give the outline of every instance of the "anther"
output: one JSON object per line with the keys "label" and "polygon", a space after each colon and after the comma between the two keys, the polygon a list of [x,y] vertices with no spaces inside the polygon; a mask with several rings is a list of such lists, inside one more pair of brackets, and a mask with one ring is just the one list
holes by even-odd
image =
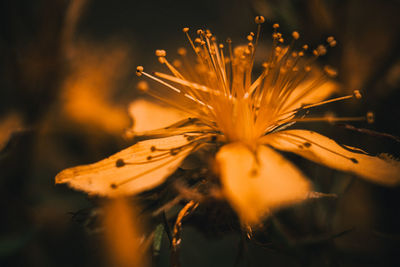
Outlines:
{"label": "anther", "polygon": [[333,36],[329,36],[326,41],[328,42],[326,43],[332,43],[330,42],[334,41],[334,37]]}
{"label": "anther", "polygon": [[362,97],[362,96],[359,90],[354,90],[353,93],[353,97],[355,97],[357,99],[361,99]]}
{"label": "anther", "polygon": [[121,167],[125,166],[125,163],[123,159],[117,159],[117,162],[116,160],[115,164],[117,168],[121,168]]}
{"label": "anther", "polygon": [[324,71],[329,77],[333,77],[337,76],[337,71],[333,68],[327,65],[324,67]]}
{"label": "anther", "polygon": [[265,22],[265,18],[262,16],[256,16],[255,19],[255,23],[257,24],[261,24]]}
{"label": "anther", "polygon": [[284,41],[283,37],[282,39],[281,37],[279,40],[280,43],[283,43]]}
{"label": "anther", "polygon": [[148,83],[145,81],[140,81],[139,83],[138,81],[137,88],[137,89],[143,92],[147,92],[149,89]]}
{"label": "anther", "polygon": [[373,124],[375,120],[375,116],[374,113],[370,111],[371,112],[367,112],[366,116],[367,122],[371,124],[372,122]]}
{"label": "anther", "polygon": [[180,49],[179,47],[177,51],[178,55],[183,56],[187,54],[187,50],[185,48],[181,47]]}
{"label": "anther", "polygon": [[222,49],[224,48],[224,45],[223,44],[219,44],[219,48]]}
{"label": "anther", "polygon": [[297,31],[293,31],[295,32],[292,32],[292,36],[295,40],[299,39],[300,35]]}
{"label": "anther", "polygon": [[278,23],[274,23],[276,24],[273,24],[273,28],[275,29],[279,28],[279,24]]}
{"label": "anther", "polygon": [[327,51],[325,46],[321,45],[320,44],[317,48],[318,55],[325,55]]}
{"label": "anther", "polygon": [[197,33],[199,35],[201,35],[205,32],[203,30],[199,29],[198,28]]}
{"label": "anther", "polygon": [[181,61],[176,59],[172,62],[172,65],[177,68],[181,67],[182,65]]}
{"label": "anther", "polygon": [[303,50],[308,50],[308,48],[309,48],[307,44],[303,45],[302,49],[303,47]]}
{"label": "anther", "polygon": [[250,35],[248,35],[247,38],[247,40],[251,42],[252,40],[253,42],[253,37]]}
{"label": "anther", "polygon": [[156,56],[159,57],[165,57],[166,55],[166,51],[164,50],[156,50],[155,53]]}
{"label": "anther", "polygon": [[143,71],[144,71],[144,70],[143,66],[137,66],[136,70],[136,74],[137,76],[141,76]]}
{"label": "anther", "polygon": [[189,28],[187,27],[185,27],[182,29],[184,33],[187,33],[189,30]]}

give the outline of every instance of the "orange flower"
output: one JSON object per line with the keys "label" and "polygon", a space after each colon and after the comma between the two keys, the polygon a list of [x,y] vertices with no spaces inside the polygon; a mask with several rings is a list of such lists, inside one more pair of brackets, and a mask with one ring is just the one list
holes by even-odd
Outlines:
{"label": "orange flower", "polygon": [[145,76],[162,84],[162,90],[152,89],[142,84],[141,89],[170,106],[163,106],[143,100],[138,100],[132,104],[130,109],[134,113],[135,125],[131,131],[139,141],[132,146],[106,159],[94,164],[66,169],[56,176],[56,183],[67,183],[72,187],[94,194],[112,197],[135,194],[153,188],[161,183],[178,168],[186,156],[203,147],[212,144],[221,145],[216,157],[223,193],[244,223],[257,223],[272,210],[304,200],[312,191],[311,183],[297,167],[283,157],[277,150],[292,152],[332,168],[352,173],[376,183],[393,186],[400,182],[400,163],[392,159],[371,156],[359,149],[339,145],[329,138],[309,130],[288,130],[287,128],[299,121],[328,121],[359,120],[360,118],[313,117],[307,118],[304,114],[311,108],[336,101],[362,97],[358,91],[351,95],[325,100],[338,87],[329,79],[337,73],[328,66],[321,70],[312,64],[315,58],[326,53],[327,48],[336,44],[334,37],[327,38],[327,44],[318,46],[312,53],[314,58],[304,58],[308,45],[303,45],[301,50],[295,50],[295,44],[300,36],[298,32],[292,32],[293,43],[289,46],[285,45],[282,34],[277,31],[279,25],[274,23],[273,46],[257,79],[251,80],[254,75],[253,67],[263,16],[255,18],[258,25],[257,34],[251,33],[247,36],[248,44],[233,49],[229,40],[227,47],[218,43],[210,31],[197,30],[198,37],[193,40],[189,35],[187,27],[183,29],[194,51],[194,61],[182,47],[178,52],[182,59],[171,64],[166,58],[166,51],[156,50],[159,62],[167,66],[171,74],[156,72],[149,75],[141,65],[137,69],[137,76]]}

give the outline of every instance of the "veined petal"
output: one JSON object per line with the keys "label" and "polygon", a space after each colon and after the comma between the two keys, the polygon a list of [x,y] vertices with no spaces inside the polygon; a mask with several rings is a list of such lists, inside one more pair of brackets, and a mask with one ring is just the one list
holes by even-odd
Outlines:
{"label": "veined petal", "polygon": [[309,192],[311,187],[310,183],[298,169],[278,153],[265,146],[259,146],[255,155],[251,150],[243,144],[239,143],[234,143],[223,146],[217,154],[216,158],[221,174],[221,179],[224,193],[234,208],[238,213],[242,221],[246,223],[255,224],[268,214],[270,210],[304,200]]}
{"label": "veined petal", "polygon": [[288,130],[268,135],[263,138],[263,143],[267,143],[280,150],[293,152],[302,156],[308,159],[327,166],[336,169],[353,173],[373,182],[385,185],[395,185],[400,183],[400,162],[390,158],[376,157],[367,155],[363,153],[358,149],[345,149],[346,147],[338,145],[335,141],[329,138],[312,131],[302,130]]}
{"label": "veined petal", "polygon": [[189,115],[183,112],[176,109],[160,105],[153,102],[148,101],[144,99],[138,99],[130,104],[129,108],[129,112],[134,122],[133,126],[131,130],[135,132],[140,132],[149,131],[166,127],[176,122],[184,119],[190,117]]}
{"label": "veined petal", "polygon": [[160,184],[171,174],[176,170],[183,160],[193,149],[197,143],[188,141],[186,137],[180,135],[169,137],[149,140],[140,142],[109,157],[96,163],[77,167],[69,168],[59,173],[56,177],[56,183],[66,183],[73,188],[85,191],[90,194],[108,196],[112,197],[136,194],[154,187]]}

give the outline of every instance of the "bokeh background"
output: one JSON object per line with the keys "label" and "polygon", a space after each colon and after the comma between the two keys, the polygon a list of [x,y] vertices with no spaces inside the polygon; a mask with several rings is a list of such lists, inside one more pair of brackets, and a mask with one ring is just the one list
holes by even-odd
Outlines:
{"label": "bokeh background", "polygon": [[[63,186],[54,186],[54,177],[63,168],[97,161],[130,145],[122,136],[131,123],[127,110],[129,103],[138,96],[134,71],[138,64],[150,69],[156,65],[154,49],[166,49],[172,57],[185,42],[182,27],[209,28],[222,40],[229,37],[237,44],[243,43],[248,32],[255,31],[254,16],[262,15],[267,18],[262,38],[267,43],[270,39],[271,22],[279,22],[284,35],[296,29],[310,45],[315,46],[324,41],[327,36],[334,35],[339,44],[319,61],[337,68],[339,72],[337,79],[345,94],[357,89],[364,92],[363,100],[335,104],[322,108],[320,112],[330,111],[342,116],[356,116],[374,110],[375,124],[360,122],[351,125],[380,132],[387,135],[350,130],[342,125],[314,124],[312,128],[346,144],[361,147],[373,154],[388,153],[400,158],[399,148],[400,88],[400,1],[267,0],[141,1],[18,0],[0,2],[1,45],[0,100],[0,266],[107,266],[100,233],[91,230],[84,214],[97,206],[98,201]],[[223,231],[216,226],[215,213],[205,215],[200,213],[184,224],[181,254],[182,266],[399,266],[400,240],[400,189],[377,186],[289,155],[313,180],[321,192],[336,193],[338,197],[309,202],[296,208],[282,211],[257,239],[243,241],[239,231]],[[154,261],[154,266],[169,266],[169,247],[165,236],[160,254]]]}

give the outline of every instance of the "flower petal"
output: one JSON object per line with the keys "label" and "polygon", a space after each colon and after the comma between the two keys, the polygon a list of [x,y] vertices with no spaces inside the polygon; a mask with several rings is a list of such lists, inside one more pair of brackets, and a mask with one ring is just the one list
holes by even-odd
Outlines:
{"label": "flower petal", "polygon": [[70,168],[62,171],[56,177],[56,183],[65,183],[74,188],[85,191],[90,194],[109,196],[113,197],[136,194],[154,187],[160,184],[171,174],[176,170],[183,160],[193,149],[196,143],[190,143],[187,138],[182,135],[150,140],[140,142],[109,157],[96,163],[87,165]]}
{"label": "flower petal", "polygon": [[288,130],[268,135],[263,138],[263,142],[271,145],[277,149],[285,151],[289,151],[300,155],[308,159],[327,166],[336,169],[353,173],[373,182],[384,185],[395,185],[400,183],[400,162],[388,157],[375,157],[364,154],[361,150],[344,146],[341,146],[331,139],[312,131],[302,130]]}
{"label": "flower petal", "polygon": [[[307,104],[317,103],[326,99],[335,92],[338,91],[338,84],[332,81],[327,81],[319,85],[315,86],[315,78],[306,80],[297,86],[295,90],[293,91],[285,102],[287,103],[282,110],[283,113],[300,108],[302,105]],[[311,77],[317,76],[322,74],[314,73]]]}
{"label": "flower petal", "polygon": [[138,99],[130,104],[129,108],[129,112],[134,121],[134,124],[131,130],[135,132],[142,132],[149,131],[166,127],[176,122],[184,119],[190,117],[189,115],[183,112],[176,109],[160,105],[150,101],[143,99]]}
{"label": "flower petal", "polygon": [[259,146],[256,155],[243,144],[239,143],[234,143],[223,146],[217,154],[216,158],[221,174],[221,179],[224,193],[234,208],[238,213],[242,221],[246,223],[254,224],[258,222],[273,209],[300,201],[306,198],[309,192],[311,187],[310,183],[297,168],[279,154],[266,146]]}

